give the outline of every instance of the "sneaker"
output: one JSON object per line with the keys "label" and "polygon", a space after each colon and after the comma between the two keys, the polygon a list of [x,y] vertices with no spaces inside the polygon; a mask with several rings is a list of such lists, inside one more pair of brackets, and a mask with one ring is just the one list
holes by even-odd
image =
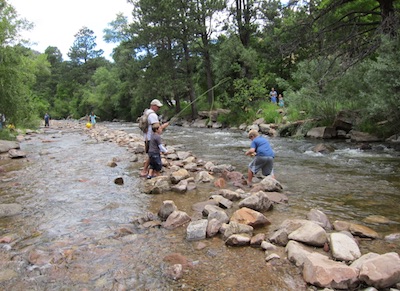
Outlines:
{"label": "sneaker", "polygon": [[150,175],[147,175],[147,179],[150,179],[154,177]]}

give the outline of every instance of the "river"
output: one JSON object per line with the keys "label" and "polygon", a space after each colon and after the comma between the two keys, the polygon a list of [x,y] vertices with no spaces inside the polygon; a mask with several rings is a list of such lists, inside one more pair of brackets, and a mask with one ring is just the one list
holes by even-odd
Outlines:
{"label": "river", "polygon": [[[185,194],[168,193],[160,195],[146,195],[140,191],[143,181],[139,176],[141,162],[132,162],[132,154],[125,148],[109,142],[97,142],[88,136],[82,125],[69,128],[63,127],[46,129],[43,134],[34,134],[20,145],[28,155],[26,159],[2,166],[9,170],[1,174],[0,203],[19,203],[25,207],[21,215],[0,219],[0,238],[11,237],[11,242],[0,244],[0,289],[5,290],[269,290],[307,290],[298,269],[284,259],[266,264],[264,254],[259,248],[227,248],[219,237],[204,240],[205,247],[199,247],[199,242],[186,242],[184,227],[172,231],[161,228],[135,228],[131,220],[148,212],[156,213],[163,200],[173,199],[180,210],[190,213],[192,204],[208,199],[210,189],[202,189]],[[367,225],[383,236],[400,231],[400,215],[398,208],[400,200],[400,154],[382,144],[375,145],[372,150],[360,151],[355,144],[339,141],[330,141],[337,151],[325,155],[313,153],[312,147],[322,141],[282,138],[270,138],[271,144],[276,152],[275,173],[289,199],[288,204],[276,206],[267,216],[273,226],[262,231],[271,232],[276,224],[287,218],[304,218],[309,209],[316,208],[326,213],[331,220],[345,220]],[[191,152],[201,159],[235,166],[237,171],[246,172],[246,166],[251,159],[243,155],[250,143],[243,131],[183,128],[171,126],[162,134],[165,142]],[[164,257],[172,253],[180,253],[194,264],[180,280],[174,281],[163,275],[165,266]],[[375,251],[380,253],[400,250],[399,244],[376,240],[361,243],[362,252]],[[111,129],[139,133],[137,127],[127,123],[99,123]],[[388,218],[389,222],[376,224],[366,223],[365,218],[378,215]],[[124,185],[116,185],[113,180],[122,176]],[[108,163],[114,160],[118,166],[110,167]]]}

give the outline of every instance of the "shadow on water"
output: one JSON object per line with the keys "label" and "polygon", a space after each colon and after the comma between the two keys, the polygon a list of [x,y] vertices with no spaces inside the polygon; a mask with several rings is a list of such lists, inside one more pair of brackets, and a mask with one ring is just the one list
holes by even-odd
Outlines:
{"label": "shadow on water", "polygon": [[[0,219],[0,237],[12,237],[11,242],[0,244],[0,290],[100,290],[217,290],[306,290],[298,269],[286,260],[279,260],[266,264],[263,251],[255,248],[229,248],[217,237],[200,242],[186,242],[186,228],[181,228],[171,231],[161,228],[141,229],[131,225],[132,218],[150,211],[156,214],[163,200],[173,200],[180,209],[193,216],[192,204],[209,199],[210,186],[200,187],[185,194],[168,193],[152,196],[141,192],[142,179],[138,178],[140,163],[131,163],[131,155],[127,150],[112,143],[98,143],[80,131],[49,129],[42,135],[35,135],[21,145],[28,154],[28,160],[20,164],[21,170],[8,171],[6,176],[0,173],[3,183],[0,192],[0,203],[20,203],[25,207],[21,215]],[[316,142],[300,140],[273,138],[271,142],[276,152],[275,172],[289,198],[289,204],[277,206],[266,215],[273,225],[255,231],[269,233],[286,218],[303,218],[312,207],[325,211],[332,221],[337,219],[361,222],[370,215],[387,216],[392,222],[388,224],[368,225],[383,235],[399,231],[400,213],[392,206],[400,204],[399,156],[389,150],[362,152],[345,143],[335,143],[337,149],[333,154],[319,155],[311,151]],[[179,128],[171,126],[162,136],[166,143],[192,152],[199,158],[221,164],[231,164],[244,174],[250,159],[243,154],[250,142],[242,131]],[[184,254],[194,265],[179,282],[168,279],[162,274],[165,267],[163,257],[174,252]],[[393,251],[382,241],[368,243],[366,248],[379,252]],[[129,124],[111,123],[108,127],[138,133],[138,129]],[[124,185],[116,185],[113,180],[122,176]],[[117,167],[107,166],[111,160],[116,160]],[[399,246],[394,246],[394,251],[399,250]]]}

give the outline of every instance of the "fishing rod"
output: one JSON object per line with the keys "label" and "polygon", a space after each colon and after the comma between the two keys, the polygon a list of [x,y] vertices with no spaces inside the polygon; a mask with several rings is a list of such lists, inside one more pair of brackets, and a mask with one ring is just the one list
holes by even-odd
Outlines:
{"label": "fishing rod", "polygon": [[[218,83],[194,99],[193,101],[189,102],[189,104],[176,114],[170,119],[170,123],[173,123],[175,118],[175,120],[177,120],[179,115],[191,105],[210,91],[224,83],[230,79],[230,77],[226,77]],[[209,111],[211,116],[211,112],[213,105],[214,107],[214,96],[213,94],[212,103]]]}

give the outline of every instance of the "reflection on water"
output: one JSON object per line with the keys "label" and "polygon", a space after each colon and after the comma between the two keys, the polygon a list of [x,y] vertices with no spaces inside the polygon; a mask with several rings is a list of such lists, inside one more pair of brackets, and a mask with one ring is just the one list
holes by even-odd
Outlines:
{"label": "reflection on water", "polygon": [[[16,239],[0,252],[0,276],[0,289],[11,290],[120,290],[124,286],[130,290],[238,290],[306,290],[298,269],[284,259],[267,265],[260,249],[226,247],[220,237],[204,240],[205,247],[199,247],[198,242],[186,242],[184,227],[170,232],[164,229],[137,229],[130,223],[133,217],[143,215],[147,211],[156,212],[164,200],[172,199],[179,209],[193,215],[192,204],[209,199],[210,187],[204,186],[185,194],[169,193],[152,196],[140,192],[142,181],[138,177],[140,163],[130,163],[130,152],[111,143],[98,143],[78,132],[47,131],[48,135],[38,135],[22,144],[22,149],[29,153],[27,167],[4,180],[0,193],[0,203],[21,203],[24,207],[23,215],[0,220],[0,237],[10,236]],[[399,155],[383,146],[371,151],[360,151],[352,144],[341,142],[329,142],[338,149],[334,153],[323,155],[314,153],[311,148],[321,141],[271,138],[271,143],[276,152],[275,173],[289,197],[288,205],[278,205],[266,215],[272,223],[270,227],[256,231],[269,233],[285,218],[303,218],[312,207],[325,211],[332,221],[339,219],[361,223],[370,215],[385,215],[392,223],[373,225],[365,223],[383,235],[399,231],[400,215],[397,206],[400,202]],[[182,128],[170,126],[162,136],[167,145],[178,145],[184,150],[190,151],[203,160],[235,165],[237,171],[244,173],[251,159],[243,154],[250,144],[245,134],[239,131]],[[177,282],[170,280],[163,276],[164,256],[173,252],[182,253],[196,265]],[[390,249],[381,239],[362,246],[363,251],[373,250],[378,252],[399,251],[400,247],[392,244]],[[32,255],[40,251],[49,256],[48,264],[35,265]],[[138,133],[138,129],[131,124],[109,123],[108,127]],[[117,185],[113,182],[116,177],[123,177],[124,185]],[[117,168],[106,166],[114,157],[117,161]],[[3,274],[7,271],[12,275],[5,281]]]}

